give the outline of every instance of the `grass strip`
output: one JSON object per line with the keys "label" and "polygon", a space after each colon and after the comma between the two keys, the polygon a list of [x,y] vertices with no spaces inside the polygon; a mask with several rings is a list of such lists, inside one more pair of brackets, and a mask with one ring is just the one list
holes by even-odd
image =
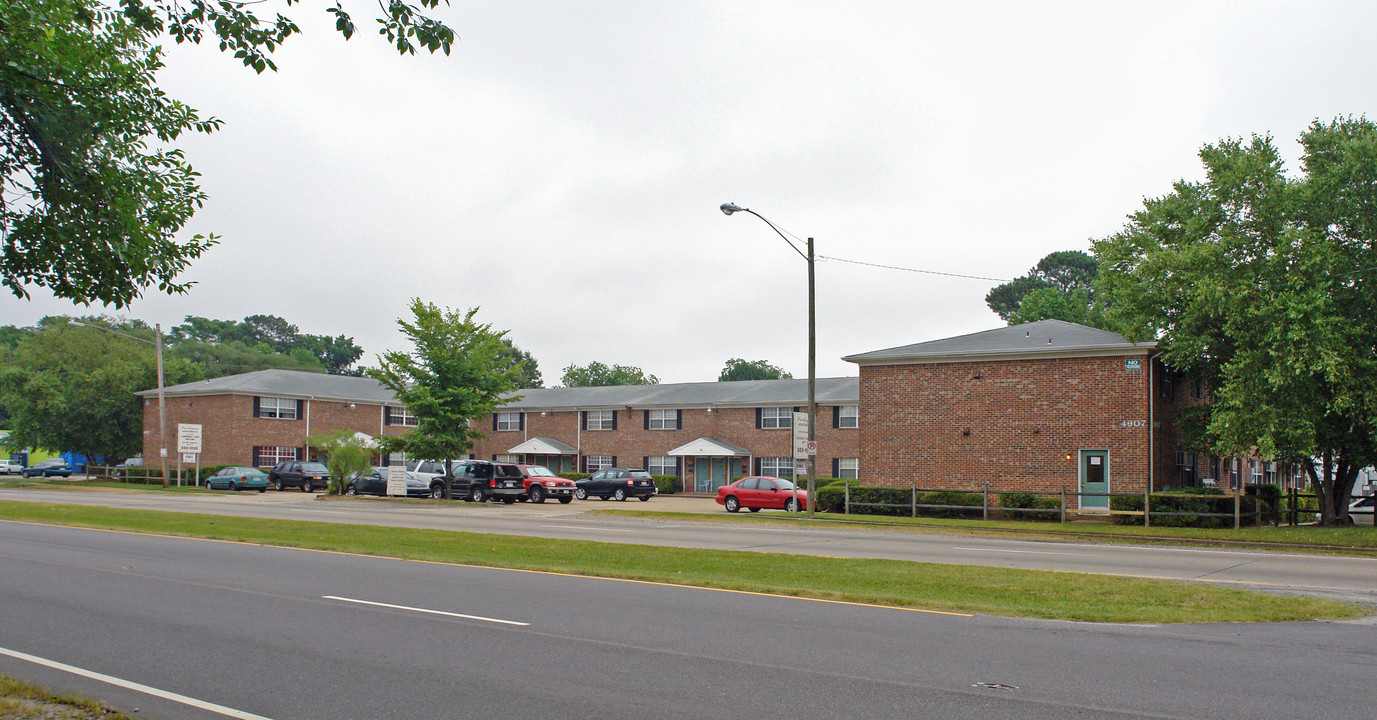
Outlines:
{"label": "grass strip", "polygon": [[947,565],[891,560],[834,558],[740,551],[707,550],[388,527],[233,517],[22,502],[0,502],[0,519],[157,534],[205,538],[432,561],[648,581],[930,610],[1066,620],[1123,623],[1245,622],[1357,618],[1370,614],[1362,606],[1323,599],[1280,596],[1201,584],[1088,574]]}
{"label": "grass strip", "polygon": [[79,696],[54,694],[42,688],[18,680],[0,673],[0,718],[7,720],[131,720],[127,715],[115,711],[98,702]]}

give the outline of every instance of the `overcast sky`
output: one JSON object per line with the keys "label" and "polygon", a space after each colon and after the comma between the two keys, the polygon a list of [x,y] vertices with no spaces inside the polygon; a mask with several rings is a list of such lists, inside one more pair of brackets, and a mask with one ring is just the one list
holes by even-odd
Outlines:
{"label": "overcast sky", "polygon": [[183,297],[148,293],[128,310],[75,306],[35,288],[32,300],[0,299],[0,324],[31,325],[44,315],[110,312],[173,326],[189,314],[224,319],[274,313],[312,334],[352,336],[373,364],[378,352],[408,348],[396,325],[413,296],[454,309],[471,308],[537,359],[547,385],[556,385],[564,367],[593,361],[637,366],[669,383],[715,380],[727,358],[763,359],[806,377],[806,265],[766,224],[749,215],[724,216],[717,207],[727,201],[752,209],[797,237],[816,237],[817,263],[818,374],[856,375],[841,356],[999,327],[982,298],[996,282],[873,267],[859,263],[1003,279],[1023,274],[1048,252],[1080,248],[1123,227],[1126,216],[1179,180],[1200,178],[1199,148],[1225,137],[1271,134],[1294,170],[1298,135],[1312,120],[1376,113],[1377,4],[1367,0],[1084,2],[610,2],[481,2],[457,0],[437,13],[461,35],[450,56],[401,57],[372,33],[374,2],[346,2],[362,32],[348,43],[339,38],[319,1],[289,10],[305,32],[275,54],[281,71],[257,76],[213,47],[172,48],[160,83],[171,95],[227,123],[222,132],[186,139],[183,146],[211,198],[190,229],[224,237],[182,277],[198,283]]}

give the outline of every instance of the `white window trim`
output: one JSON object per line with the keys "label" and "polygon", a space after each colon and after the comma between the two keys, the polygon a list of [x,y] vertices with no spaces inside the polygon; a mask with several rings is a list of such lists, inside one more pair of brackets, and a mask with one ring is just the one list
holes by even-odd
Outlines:
{"label": "white window trim", "polygon": [[678,409],[672,409],[670,410],[647,410],[648,415],[648,425],[650,430],[678,430]]}
{"label": "white window trim", "polygon": [[415,427],[419,424],[418,418],[403,407],[393,407],[390,414],[391,420],[391,424],[396,426]]}
{"label": "white window trim", "polygon": [[[653,456],[648,458],[647,466],[647,471],[653,474],[678,476],[677,462],[676,458],[667,456],[655,457]],[[660,472],[656,472],[655,468],[659,468]]]}
{"label": "white window trim", "polygon": [[610,467],[614,467],[612,456],[585,456],[584,463],[588,473],[591,474],[603,469]]}
{"label": "white window trim", "polygon": [[793,406],[767,406],[761,408],[761,429],[792,429]]}
{"label": "white window trim", "polygon": [[[615,416],[613,410],[591,410],[586,412],[585,430],[592,431],[609,431],[614,429],[613,427]],[[598,425],[594,427],[595,417]]]}
{"label": "white window trim", "polygon": [[[844,405],[840,407],[838,421],[839,428],[846,429],[854,429],[859,427],[859,405]],[[852,424],[847,424],[848,418]]]}
{"label": "white window trim", "polygon": [[844,479],[859,479],[859,458],[838,458],[838,477]]}
{"label": "white window trim", "polygon": [[760,457],[761,465],[761,475],[778,477],[791,480],[794,478],[795,460],[790,457]]}
{"label": "white window trim", "polygon": [[522,412],[499,412],[497,416],[497,431],[520,431],[522,424]]}

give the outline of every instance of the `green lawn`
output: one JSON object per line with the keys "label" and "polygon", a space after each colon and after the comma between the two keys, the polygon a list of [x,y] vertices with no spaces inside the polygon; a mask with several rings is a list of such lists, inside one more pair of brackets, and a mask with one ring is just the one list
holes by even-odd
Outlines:
{"label": "green lawn", "polygon": [[126,510],[41,503],[0,501],[0,519],[167,535],[195,537],[442,562],[658,582],[890,606],[919,610],[1101,622],[1154,623],[1282,621],[1355,618],[1371,614],[1360,606],[1321,599],[1286,597],[1207,585],[1095,575],[947,565],[885,560],[845,559],[748,552],[654,547],[428,530]]}

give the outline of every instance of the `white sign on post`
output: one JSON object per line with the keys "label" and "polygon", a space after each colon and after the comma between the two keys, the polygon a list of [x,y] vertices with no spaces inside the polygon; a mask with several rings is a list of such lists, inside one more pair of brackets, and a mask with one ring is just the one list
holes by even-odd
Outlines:
{"label": "white sign on post", "polygon": [[388,466],[387,487],[386,493],[390,496],[407,496],[407,472],[405,466]]}
{"label": "white sign on post", "polygon": [[177,432],[178,436],[178,452],[185,454],[200,454],[202,450],[202,425],[196,424],[179,423]]}
{"label": "white sign on post", "polygon": [[809,419],[807,413],[795,412],[792,417],[792,424],[793,458],[798,459],[804,459],[809,455],[808,450]]}

